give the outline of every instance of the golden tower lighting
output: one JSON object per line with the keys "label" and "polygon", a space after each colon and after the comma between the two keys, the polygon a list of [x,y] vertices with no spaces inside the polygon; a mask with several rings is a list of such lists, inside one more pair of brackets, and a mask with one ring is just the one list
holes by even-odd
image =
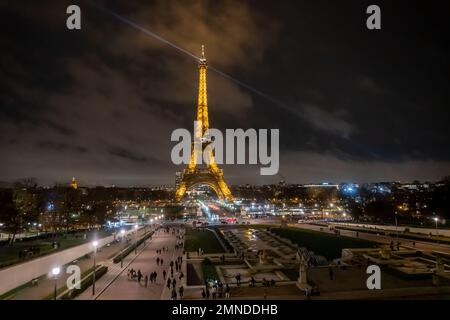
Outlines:
{"label": "golden tower lighting", "polygon": [[[189,166],[183,172],[181,182],[178,186],[176,192],[176,197],[179,201],[188,189],[196,185],[205,184],[209,186],[215,191],[219,198],[229,200],[233,199],[230,191],[223,177],[223,171],[217,165],[215,161],[214,154],[212,150],[208,147],[207,156],[209,160],[206,168],[201,168],[197,166],[197,157],[202,156],[203,152],[210,142],[206,139],[203,139],[204,134],[209,128],[208,106],[207,99],[207,83],[206,79],[207,69],[207,65],[203,44],[202,46],[202,56],[199,62],[199,89],[198,94],[197,121],[202,126],[197,126],[194,141],[192,145],[192,151]],[[201,143],[201,146],[197,146],[196,143]]]}

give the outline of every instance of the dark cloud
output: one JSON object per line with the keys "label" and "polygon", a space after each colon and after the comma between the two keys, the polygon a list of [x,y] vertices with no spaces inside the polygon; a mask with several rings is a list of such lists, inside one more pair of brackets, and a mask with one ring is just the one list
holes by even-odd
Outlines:
{"label": "dark cloud", "polygon": [[[280,172],[289,182],[310,182],[318,180],[343,180],[436,179],[450,172],[450,157],[448,127],[449,78],[448,46],[437,32],[446,19],[430,5],[381,1],[383,30],[371,33],[365,27],[365,1],[349,1],[345,6],[325,1],[294,1],[281,4],[271,1],[96,1],[100,4],[196,55],[200,55],[200,45],[205,43],[208,64],[252,86],[253,92],[209,69],[208,88],[211,125],[218,128],[280,128],[281,150]],[[84,183],[137,185],[173,183],[174,172],[182,168],[170,164],[171,132],[180,126],[192,130],[197,96],[197,65],[193,59],[91,6],[89,1],[82,1],[82,31],[69,31],[65,28],[66,8],[71,1],[5,1],[0,4],[0,17],[7,27],[0,30],[2,57],[0,61],[0,145],[2,152],[0,180],[9,180],[29,176],[37,177],[43,183],[62,182],[75,175]],[[275,183],[281,176],[260,177],[259,166],[224,166],[225,174],[231,183]],[[255,94],[259,89],[266,97]]]}

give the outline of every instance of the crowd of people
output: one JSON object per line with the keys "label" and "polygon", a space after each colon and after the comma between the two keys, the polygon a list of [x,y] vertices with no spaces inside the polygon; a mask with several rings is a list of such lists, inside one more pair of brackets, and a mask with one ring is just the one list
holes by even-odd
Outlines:
{"label": "crowd of people", "polygon": [[229,299],[230,297],[230,293],[231,289],[228,284],[228,283],[224,285],[221,281],[216,281],[211,284],[209,282],[205,282],[205,286],[202,290],[201,295],[203,299],[207,300],[211,299],[210,298],[214,300],[218,298],[219,299],[224,298]]}
{"label": "crowd of people", "polygon": [[[170,251],[168,246],[164,246],[156,250],[156,256],[155,260],[158,267],[165,267],[162,272],[162,280],[158,283],[163,285],[165,284],[170,291],[170,297],[174,300],[178,298],[178,297],[182,299],[184,294],[184,288],[182,285],[182,280],[185,276],[182,270],[184,249],[184,228],[166,226],[166,227],[157,230],[156,234],[164,233],[168,234],[172,234],[176,236],[177,241],[174,247],[176,258],[165,264],[163,256],[166,253]],[[135,270],[131,268],[127,270],[127,275],[129,280],[136,281],[142,286],[147,287],[151,284],[157,284],[158,274],[157,270],[151,271],[148,275],[139,270]]]}

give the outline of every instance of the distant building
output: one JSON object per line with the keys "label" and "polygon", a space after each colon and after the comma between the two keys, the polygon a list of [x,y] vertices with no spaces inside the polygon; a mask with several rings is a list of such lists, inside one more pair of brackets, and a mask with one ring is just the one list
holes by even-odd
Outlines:
{"label": "distant building", "polygon": [[78,184],[76,179],[75,178],[74,176],[71,181],[70,186],[71,187],[74,189],[77,189],[78,188]]}

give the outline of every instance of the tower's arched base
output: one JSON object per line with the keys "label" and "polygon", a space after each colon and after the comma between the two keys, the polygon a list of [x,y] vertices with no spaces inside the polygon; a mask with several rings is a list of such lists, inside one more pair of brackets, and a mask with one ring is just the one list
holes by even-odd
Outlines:
{"label": "tower's arched base", "polygon": [[184,170],[182,180],[176,191],[176,199],[181,200],[187,190],[191,188],[196,185],[203,184],[210,186],[215,192],[220,199],[232,200],[233,199],[230,191],[228,187],[223,178],[223,175],[221,171],[217,172],[217,173],[207,169],[203,170],[197,170],[192,171]]}

